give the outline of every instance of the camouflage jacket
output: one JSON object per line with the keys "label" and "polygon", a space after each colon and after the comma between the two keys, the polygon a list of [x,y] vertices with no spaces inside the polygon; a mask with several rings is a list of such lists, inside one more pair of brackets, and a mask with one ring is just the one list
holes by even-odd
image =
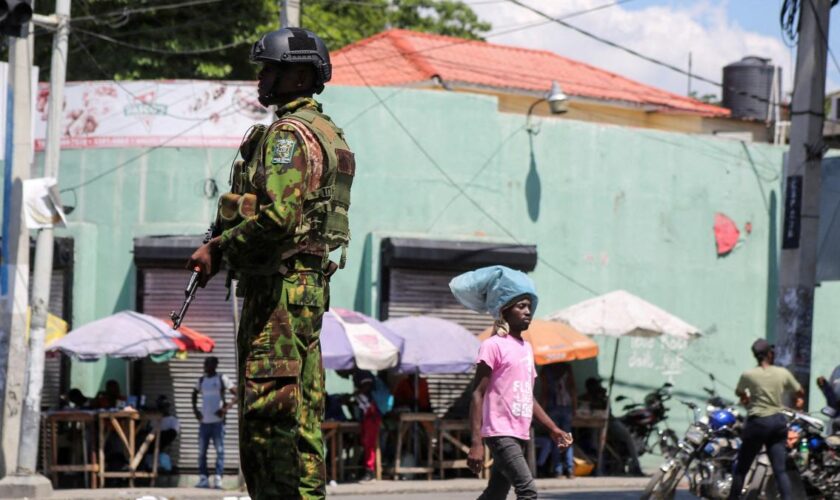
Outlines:
{"label": "camouflage jacket", "polygon": [[[277,110],[278,119],[268,128],[259,148],[246,166],[243,193],[254,193],[258,197],[256,214],[245,218],[235,226],[224,231],[221,235],[221,248],[230,267],[237,271],[258,274],[269,274],[281,268],[283,256],[289,253],[289,241],[302,221],[304,195],[320,187],[322,173],[324,166],[324,154],[321,146],[315,135],[298,121],[283,119],[308,106],[321,111],[321,105],[311,98],[298,98]],[[302,247],[294,249],[300,252],[322,255],[324,250],[320,248],[307,248],[305,242]]]}

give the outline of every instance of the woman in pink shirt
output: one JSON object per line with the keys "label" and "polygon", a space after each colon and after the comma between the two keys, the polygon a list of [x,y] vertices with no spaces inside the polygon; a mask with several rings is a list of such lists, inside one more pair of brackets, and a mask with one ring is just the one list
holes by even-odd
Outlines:
{"label": "woman in pink shirt", "polygon": [[556,426],[533,396],[533,384],[536,374],[532,348],[521,336],[531,323],[532,304],[537,297],[528,292],[511,300],[499,310],[502,321],[497,321],[496,334],[482,343],[479,353],[470,410],[472,430],[472,444],[467,460],[469,468],[476,474],[481,472],[484,461],[484,443],[490,450],[494,460],[489,481],[479,500],[505,500],[512,484],[518,499],[537,499],[536,485],[524,456],[524,445],[529,438],[532,415],[549,430],[551,438],[561,448],[572,446],[572,436]]}

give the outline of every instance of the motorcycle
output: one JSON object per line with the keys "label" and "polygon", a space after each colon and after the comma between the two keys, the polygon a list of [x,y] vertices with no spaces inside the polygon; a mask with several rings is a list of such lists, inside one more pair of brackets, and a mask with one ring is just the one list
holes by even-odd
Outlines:
{"label": "motorcycle", "polygon": [[[626,427],[632,437],[633,443],[639,456],[649,453],[658,454],[668,457],[675,452],[679,440],[675,432],[664,424],[669,410],[664,403],[671,398],[672,383],[666,383],[659,388],[646,395],[643,403],[631,402],[623,406],[624,414],[615,418]],[[624,444],[608,437],[608,446],[620,456],[627,456],[627,454],[620,454]],[[614,401],[619,402],[629,400],[626,396],[620,395]]]}
{"label": "motorcycle", "polygon": [[679,441],[676,453],[658,468],[644,490],[642,500],[662,500],[674,498],[677,486],[684,476],[688,478],[690,492],[699,497],[713,499],[724,499],[728,497],[733,479],[731,473],[740,446],[739,429],[741,421],[736,411],[707,389],[710,394],[705,413],[694,402],[680,401],[693,412],[694,418],[683,438]]}
{"label": "motorcycle", "polygon": [[[825,453],[825,463],[831,463],[840,451],[840,439],[836,444],[836,451],[826,448],[827,440],[822,435],[825,426],[821,421],[807,414],[786,409],[782,412],[788,419],[788,441],[787,470],[795,498],[833,498],[834,491],[823,485],[832,479],[822,475],[823,454]],[[769,458],[763,450],[753,463],[745,481],[746,486],[741,497],[750,500],[767,500],[779,498]],[[840,467],[840,459],[836,464]],[[813,449],[814,457],[810,456]]]}
{"label": "motorcycle", "polygon": [[[806,436],[807,442],[807,456],[801,457],[803,449],[800,434],[799,461],[803,466],[801,474],[804,482],[813,490],[818,492],[827,499],[840,499],[840,435],[833,434],[828,436],[814,435]],[[836,411],[830,407],[822,409],[823,414],[832,419],[837,417]],[[833,429],[834,433],[839,429]]]}

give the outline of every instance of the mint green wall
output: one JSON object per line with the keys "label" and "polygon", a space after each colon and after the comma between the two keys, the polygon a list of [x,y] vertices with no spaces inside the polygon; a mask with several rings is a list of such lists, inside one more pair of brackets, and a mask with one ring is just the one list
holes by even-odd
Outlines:
{"label": "mint green wall", "polygon": [[[324,94],[325,110],[344,128],[357,156],[357,178],[353,189],[352,230],[354,235],[348,267],[333,280],[333,305],[374,312],[378,303],[379,243],[383,237],[403,235],[537,244],[540,261],[533,275],[541,295],[539,315],[545,315],[591,296],[584,286],[600,293],[622,288],[646,298],[708,333],[692,343],[625,340],[619,353],[616,392],[635,396],[670,379],[681,397],[699,395],[707,379],[695,366],[715,372],[727,397],[740,372],[751,365],[749,343],[767,333],[775,291],[782,148],[710,138],[544,118],[530,148],[523,116],[499,114],[494,98],[432,91],[375,89],[380,96],[448,177],[442,174],[366,88],[334,88]],[[76,199],[65,193],[65,203],[77,205],[68,231],[77,239],[75,325],[133,306],[135,282],[131,238],[143,234],[201,234],[210,220],[216,201],[202,195],[203,180],[210,176],[224,189],[232,150],[163,148],[77,191]],[[102,150],[62,152],[61,186],[73,186],[131,158],[144,150]],[[832,304],[840,293],[832,283],[818,290],[815,327],[814,368],[824,373],[840,360],[840,348],[828,340],[838,316]],[[742,243],[727,257],[716,257],[713,227],[715,212],[725,213],[741,227]],[[614,343],[604,341],[598,362],[581,363],[580,370],[609,375]],[[76,368],[73,383],[98,384],[98,371]],[[675,428],[683,430],[686,413],[674,402]],[[747,221],[753,226],[750,235],[743,229]],[[560,273],[584,285],[576,285]]]}

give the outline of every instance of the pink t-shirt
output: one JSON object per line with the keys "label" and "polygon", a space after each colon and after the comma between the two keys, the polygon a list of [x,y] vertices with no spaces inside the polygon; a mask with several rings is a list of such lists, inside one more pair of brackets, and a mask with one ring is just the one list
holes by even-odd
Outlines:
{"label": "pink t-shirt", "polygon": [[508,436],[529,440],[533,408],[533,383],[536,373],[531,345],[526,341],[517,339],[511,335],[503,336],[495,335],[481,343],[478,361],[486,363],[492,370],[488,387],[484,398],[481,437]]}

